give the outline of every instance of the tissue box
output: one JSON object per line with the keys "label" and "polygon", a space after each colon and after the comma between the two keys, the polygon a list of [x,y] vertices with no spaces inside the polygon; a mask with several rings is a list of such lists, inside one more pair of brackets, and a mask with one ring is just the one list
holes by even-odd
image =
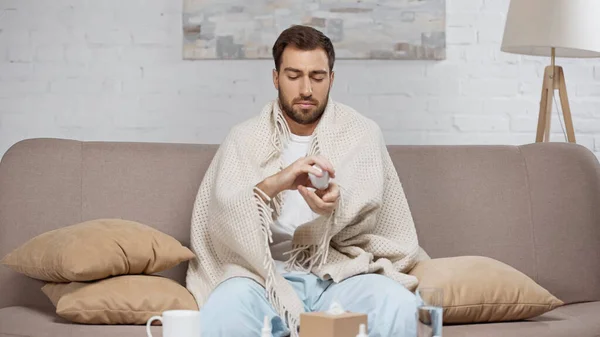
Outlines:
{"label": "tissue box", "polygon": [[360,324],[364,324],[368,332],[368,328],[367,324],[368,318],[367,314],[346,312],[341,314],[331,314],[324,312],[315,312],[311,313],[301,313],[300,318],[300,337],[355,337],[359,332],[359,328]]}

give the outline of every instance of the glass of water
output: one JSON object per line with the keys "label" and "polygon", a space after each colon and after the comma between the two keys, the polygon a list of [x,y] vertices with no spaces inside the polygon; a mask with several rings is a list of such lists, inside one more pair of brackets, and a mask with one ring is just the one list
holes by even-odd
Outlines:
{"label": "glass of water", "polygon": [[422,288],[417,290],[417,299],[418,303],[417,318],[417,337],[442,337],[443,317],[443,290],[440,288]]}

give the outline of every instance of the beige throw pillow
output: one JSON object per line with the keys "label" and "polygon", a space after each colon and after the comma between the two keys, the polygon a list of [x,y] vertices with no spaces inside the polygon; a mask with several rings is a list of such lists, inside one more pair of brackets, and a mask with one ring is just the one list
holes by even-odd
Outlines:
{"label": "beige throw pillow", "polygon": [[48,283],[41,289],[52,302],[56,308],[56,314],[72,322],[86,324],[145,324],[150,317],[158,315],[167,310],[198,310],[198,306],[190,292],[180,284],[170,279],[158,276],[142,275],[124,275],[87,283],[76,282],[68,283]]}
{"label": "beige throw pillow", "polygon": [[444,323],[474,323],[512,321],[532,318],[552,310],[565,303],[558,299],[523,273],[508,265],[491,258],[474,256],[457,257],[433,259],[419,262],[410,273],[420,279],[419,288],[425,288],[434,287],[443,289],[444,297]]}
{"label": "beige throw pillow", "polygon": [[191,250],[183,246],[176,239],[153,228],[137,222],[118,219],[98,219],[84,222],[54,230],[38,235],[14,250],[2,259],[1,263],[16,271],[36,279],[53,282],[88,281],[124,274],[151,274],[171,268],[184,261],[192,259],[194,255]]}

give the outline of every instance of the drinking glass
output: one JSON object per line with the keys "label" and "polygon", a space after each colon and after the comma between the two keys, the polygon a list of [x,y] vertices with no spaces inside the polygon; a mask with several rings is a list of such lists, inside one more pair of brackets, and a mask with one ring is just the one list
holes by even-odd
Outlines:
{"label": "drinking glass", "polygon": [[443,317],[443,290],[439,288],[422,288],[417,290],[418,309],[417,312],[417,337],[442,337]]}

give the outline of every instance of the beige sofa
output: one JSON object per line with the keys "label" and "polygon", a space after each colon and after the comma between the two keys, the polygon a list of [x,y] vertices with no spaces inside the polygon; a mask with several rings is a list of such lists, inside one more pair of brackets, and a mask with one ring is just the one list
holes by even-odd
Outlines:
{"label": "beige sofa", "polygon": [[[592,153],[581,146],[561,143],[514,146],[389,146],[390,151],[407,194],[422,245],[432,258],[465,255],[483,255],[503,261],[525,273],[568,304],[531,321],[451,326],[444,327],[444,337],[495,336],[600,336],[600,185],[600,165]],[[215,145],[90,142],[50,139],[33,139],[17,143],[4,156],[0,164],[0,257],[42,232],[84,220],[107,217],[120,217],[150,224],[188,245],[190,218],[194,198],[203,175],[216,149]],[[71,324],[57,317],[51,303],[40,291],[42,283],[24,276],[0,266],[0,336],[145,336],[143,326],[92,326]],[[183,282],[186,265],[182,264],[162,274]],[[153,331],[160,337],[160,329],[156,326]]]}

